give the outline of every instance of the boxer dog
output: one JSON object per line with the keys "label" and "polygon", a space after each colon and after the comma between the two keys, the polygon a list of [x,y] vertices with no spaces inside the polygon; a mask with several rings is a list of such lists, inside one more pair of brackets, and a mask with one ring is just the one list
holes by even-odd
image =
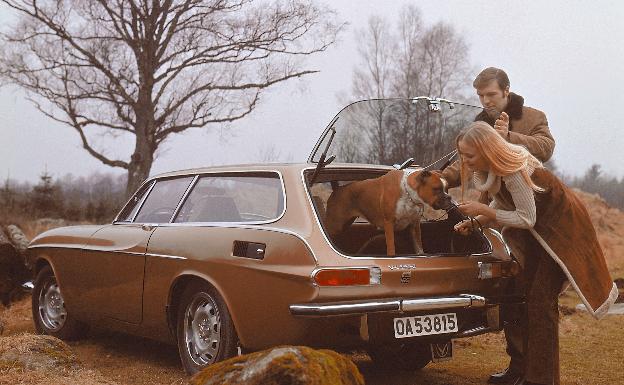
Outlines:
{"label": "boxer dog", "polygon": [[366,218],[370,223],[383,230],[386,238],[387,255],[395,255],[394,232],[402,230],[410,225],[416,254],[423,254],[420,226],[420,219],[426,204],[436,209],[446,209],[452,204],[451,198],[445,191],[445,182],[438,171],[412,170],[392,170],[378,178],[356,181],[338,188],[332,192],[327,202],[325,225],[330,235],[336,235],[342,232],[359,216]]}

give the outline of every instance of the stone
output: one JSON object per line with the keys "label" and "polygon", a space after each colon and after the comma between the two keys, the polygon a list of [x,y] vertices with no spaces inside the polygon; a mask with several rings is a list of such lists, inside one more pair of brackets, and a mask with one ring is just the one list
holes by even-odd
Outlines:
{"label": "stone", "polygon": [[0,368],[21,368],[25,370],[40,370],[53,371],[56,369],[60,371],[71,369],[77,369],[81,366],[76,356],[67,344],[59,339],[54,337],[45,335],[22,334],[8,337],[0,337]]}
{"label": "stone", "polygon": [[190,382],[194,385],[294,385],[364,385],[364,380],[356,365],[347,357],[330,350],[317,350],[302,346],[282,346],[236,357],[211,365],[194,376]]}

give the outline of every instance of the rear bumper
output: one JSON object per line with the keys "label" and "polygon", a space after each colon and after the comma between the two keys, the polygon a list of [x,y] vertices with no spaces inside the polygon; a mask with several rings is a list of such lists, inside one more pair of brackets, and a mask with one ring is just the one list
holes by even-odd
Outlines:
{"label": "rear bumper", "polygon": [[293,316],[321,317],[330,316],[353,315],[373,313],[398,313],[444,309],[453,309],[484,308],[487,304],[485,297],[469,294],[463,294],[455,296],[405,299],[389,299],[358,301],[346,301],[327,303],[317,303],[295,304],[289,306],[290,312]]}

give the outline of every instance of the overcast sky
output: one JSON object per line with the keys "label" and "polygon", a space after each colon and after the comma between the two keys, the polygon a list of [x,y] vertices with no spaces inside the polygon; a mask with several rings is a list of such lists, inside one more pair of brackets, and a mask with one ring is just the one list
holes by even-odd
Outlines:
{"label": "overcast sky", "polygon": [[[592,164],[600,164],[606,173],[619,177],[624,177],[624,135],[621,131],[623,122],[624,60],[624,1],[447,1],[413,1],[420,9],[427,24],[443,21],[450,23],[463,35],[470,46],[470,59],[476,73],[484,67],[494,66],[506,69],[511,80],[511,90],[525,97],[525,104],[543,110],[547,115],[552,133],[557,142],[554,158],[559,168],[568,174],[580,175]],[[339,44],[309,62],[309,66],[322,72],[277,87],[264,95],[261,105],[249,118],[225,128],[215,126],[188,132],[168,140],[155,163],[151,174],[183,168],[257,161],[271,148],[285,161],[304,161],[322,130],[342,106],[336,94],[350,90],[352,72],[357,62],[356,31],[364,27],[370,14],[382,15],[394,21],[405,2],[391,1],[334,0],[329,3],[349,25]],[[35,181],[45,168],[56,178],[67,174],[86,175],[95,171],[114,171],[88,155],[81,147],[78,136],[72,129],[49,120],[31,106],[22,92],[6,87],[0,90],[0,178]],[[128,154],[134,144],[117,140],[109,154]],[[11,19],[6,9],[1,7],[0,22],[5,24]]]}

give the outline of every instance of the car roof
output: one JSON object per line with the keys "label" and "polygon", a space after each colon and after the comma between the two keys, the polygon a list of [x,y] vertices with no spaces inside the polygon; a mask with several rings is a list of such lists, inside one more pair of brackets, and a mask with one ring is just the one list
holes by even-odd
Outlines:
{"label": "car roof", "polygon": [[[316,163],[251,163],[247,164],[241,164],[214,166],[188,169],[166,172],[155,175],[149,178],[150,180],[178,176],[190,175],[220,172],[244,172],[267,171],[274,171],[290,173],[291,172],[316,167]],[[346,163],[337,163],[325,166],[325,169],[340,168],[356,168],[379,169],[394,169],[389,166],[368,164]]]}

